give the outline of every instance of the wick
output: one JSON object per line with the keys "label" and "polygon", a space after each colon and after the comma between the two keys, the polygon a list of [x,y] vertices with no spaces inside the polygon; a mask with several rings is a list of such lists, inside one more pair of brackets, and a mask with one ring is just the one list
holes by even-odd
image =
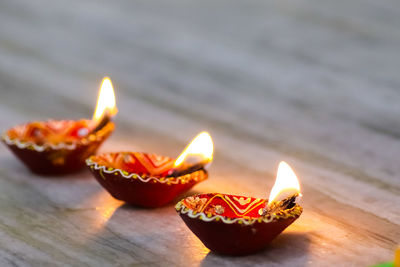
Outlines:
{"label": "wick", "polygon": [[182,169],[177,168],[171,169],[167,176],[168,177],[176,177],[181,176],[195,172],[201,170],[205,170],[204,165],[206,164],[202,163],[196,163],[198,164],[190,165],[189,167]]}
{"label": "wick", "polygon": [[107,114],[105,114],[99,122],[99,124],[98,122],[95,128],[94,126],[94,129],[90,131],[88,135],[93,134],[97,132],[103,128],[105,126],[111,121],[111,117]]}
{"label": "wick", "polygon": [[289,209],[295,206],[296,204],[296,200],[299,195],[299,192],[280,201],[277,201],[273,202],[269,205],[267,204],[263,210],[261,216],[272,215],[270,214],[276,213],[283,210]]}

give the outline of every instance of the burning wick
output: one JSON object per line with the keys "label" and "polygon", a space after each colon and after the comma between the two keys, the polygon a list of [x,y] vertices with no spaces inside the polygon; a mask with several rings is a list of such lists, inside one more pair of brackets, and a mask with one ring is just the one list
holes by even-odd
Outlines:
{"label": "burning wick", "polygon": [[191,173],[203,169],[207,169],[211,163],[213,156],[213,144],[211,136],[206,132],[201,132],[193,139],[191,143],[187,146],[176,160],[173,167],[167,174],[168,177],[176,177]]}
{"label": "burning wick", "polygon": [[93,115],[92,122],[94,122],[93,130],[90,131],[90,133],[94,133],[102,129],[107,123],[111,121],[112,116],[114,116],[118,111],[116,107],[116,103],[114,91],[110,78],[104,77],[102,81],[95,110]]}
{"label": "burning wick", "polygon": [[300,192],[300,187],[298,179],[296,175],[290,166],[285,162],[281,161],[279,165],[276,180],[274,185],[270,193],[268,203],[263,210],[261,216],[264,216],[275,213],[282,210],[289,209],[295,206],[297,198],[302,196]]}

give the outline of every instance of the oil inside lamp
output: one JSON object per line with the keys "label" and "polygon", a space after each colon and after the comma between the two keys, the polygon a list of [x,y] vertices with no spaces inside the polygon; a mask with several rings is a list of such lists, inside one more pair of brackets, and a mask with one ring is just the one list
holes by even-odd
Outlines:
{"label": "oil inside lamp", "polygon": [[212,139],[209,133],[203,131],[196,136],[183,151],[174,162],[174,167],[169,171],[167,176],[178,176],[193,172],[202,169],[208,169],[212,161],[213,157],[213,144]]}
{"label": "oil inside lamp", "polygon": [[109,77],[104,77],[100,86],[98,98],[95,110],[93,116],[92,121],[94,126],[91,132],[95,132],[99,130],[105,126],[118,111],[116,107],[116,102],[115,95],[112,83]]}

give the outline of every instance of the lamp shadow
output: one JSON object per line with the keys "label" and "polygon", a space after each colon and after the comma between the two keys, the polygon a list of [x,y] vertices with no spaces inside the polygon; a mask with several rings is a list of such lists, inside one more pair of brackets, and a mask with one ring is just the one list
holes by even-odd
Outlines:
{"label": "lamp shadow", "polygon": [[280,266],[307,266],[309,260],[308,253],[310,242],[310,238],[308,233],[287,232],[289,233],[282,233],[263,250],[255,254],[244,256],[232,256],[220,255],[210,251],[203,260],[201,264],[202,267],[211,266],[225,266],[236,265],[245,266],[249,265],[253,266],[257,265]]}

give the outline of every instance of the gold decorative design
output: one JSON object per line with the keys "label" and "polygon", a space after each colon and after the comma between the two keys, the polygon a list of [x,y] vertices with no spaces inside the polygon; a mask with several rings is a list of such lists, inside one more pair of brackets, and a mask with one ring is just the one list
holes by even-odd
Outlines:
{"label": "gold decorative design", "polygon": [[262,199],[256,198],[250,204],[251,197],[247,203],[250,203],[247,207],[243,209],[238,207],[234,201],[228,196],[225,195],[223,198],[225,201],[232,209],[235,213],[235,214],[239,216],[243,216],[250,212],[251,211],[256,207],[264,203],[266,202]]}
{"label": "gold decorative design", "polygon": [[[222,223],[231,224],[236,223],[240,224],[249,225],[256,223],[269,223],[278,220],[291,218],[295,218],[299,217],[302,212],[303,208],[296,203],[294,207],[278,212],[280,213],[272,214],[267,216],[253,217],[238,217],[232,218],[224,216],[218,214],[215,209],[218,205],[212,207],[215,212],[210,212],[211,205],[210,207],[209,205],[211,197],[205,204],[203,199],[200,194],[200,196],[194,196],[190,197],[190,203],[195,203],[195,209],[190,208],[193,206],[188,205],[187,198],[182,200],[175,205],[175,209],[180,213],[188,216],[193,219],[198,219],[202,220],[206,222],[217,221],[221,221]],[[216,194],[216,196],[221,196],[221,194]],[[265,203],[265,200],[262,201]]]}
{"label": "gold decorative design", "polygon": [[[88,145],[90,142],[102,140],[112,132],[114,128],[114,124],[110,122],[100,130],[93,134],[87,135],[89,131],[87,128],[90,121],[82,119],[77,121],[69,120],[59,120],[61,121],[52,120],[40,122],[33,122],[15,126],[2,134],[2,140],[9,145],[14,145],[21,149],[27,149],[42,152],[49,149],[56,150],[74,150],[79,145]],[[62,124],[65,128],[60,127]]]}
{"label": "gold decorative design", "polygon": [[[140,175],[136,173],[129,172],[121,169],[111,167],[107,167],[104,162],[98,163],[96,159],[99,156],[92,156],[86,160],[86,165],[90,167],[93,170],[99,171],[104,179],[103,173],[111,174],[120,175],[124,178],[129,179],[137,179],[143,182],[147,182],[160,183],[170,185],[179,184],[184,184],[189,183],[193,181],[195,182],[199,182],[207,179],[208,175],[206,171],[202,170],[197,171],[192,173],[181,176],[175,177],[163,177],[151,175]],[[100,156],[112,157],[110,154],[105,154]]]}
{"label": "gold decorative design", "polygon": [[200,212],[204,206],[207,201],[207,199],[205,198],[200,198],[196,196],[197,197],[187,197],[185,200],[186,206],[195,212]]}
{"label": "gold decorative design", "polygon": [[251,197],[249,197],[245,199],[244,197],[240,197],[239,200],[237,197],[233,197],[234,200],[238,202],[239,202],[240,205],[244,205],[250,203],[251,199]]}
{"label": "gold decorative design", "polygon": [[217,205],[214,207],[215,213],[219,214],[223,214],[225,210],[225,209],[224,207],[220,205]]}

